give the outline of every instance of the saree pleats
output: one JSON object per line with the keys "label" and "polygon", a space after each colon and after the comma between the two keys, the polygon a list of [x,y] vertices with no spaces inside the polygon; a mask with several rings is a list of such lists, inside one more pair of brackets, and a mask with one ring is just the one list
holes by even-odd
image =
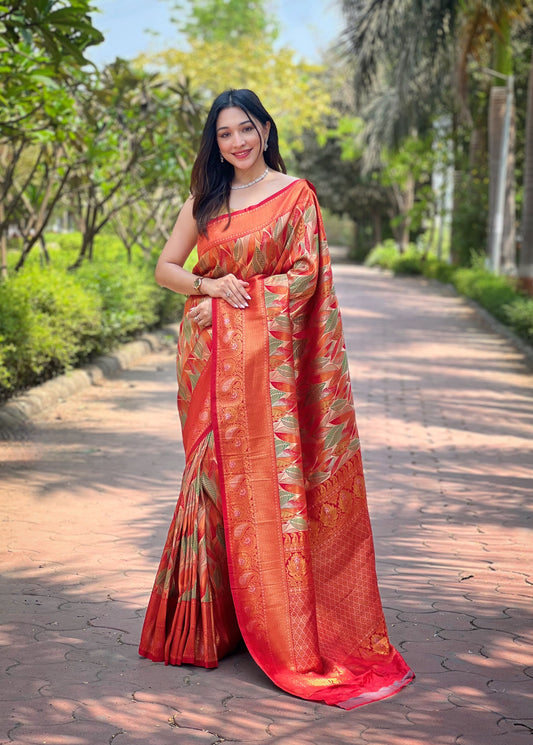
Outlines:
{"label": "saree pleats", "polygon": [[140,649],[140,654],[153,660],[175,665],[186,663],[207,667],[216,667],[219,659],[233,649],[240,639],[240,633],[236,623],[228,580],[222,518],[216,496],[217,467],[213,449],[212,431],[203,439],[185,473],[181,493],[168,535],[145,620]]}
{"label": "saree pleats", "polygon": [[[376,578],[374,549],[342,326],[333,284],[328,250],[315,192],[307,182],[298,180],[255,207],[233,213],[229,229],[226,215],[211,222],[208,237],[199,239],[196,274],[215,277],[230,273],[248,281],[249,308],[236,310],[222,300],[213,300],[213,330],[196,334],[187,320],[183,321],[178,350],[179,399],[187,461],[182,490],[152,594],[141,645],[141,654],[176,664],[187,662],[211,666],[242,637],[256,662],[279,687],[300,697],[350,709],[393,694],[415,676],[389,641]],[[186,310],[199,300],[190,297]]]}
{"label": "saree pleats", "polygon": [[217,465],[210,419],[210,335],[206,333],[199,339],[186,331],[182,339],[178,367],[185,362],[192,374],[182,376],[179,391],[180,413],[186,412],[183,429],[186,463],[180,494],[170,527],[149,603],[142,631],[139,654],[153,660],[175,665],[188,663],[209,668],[217,666],[218,660],[234,648],[242,638],[236,620],[229,584]]}

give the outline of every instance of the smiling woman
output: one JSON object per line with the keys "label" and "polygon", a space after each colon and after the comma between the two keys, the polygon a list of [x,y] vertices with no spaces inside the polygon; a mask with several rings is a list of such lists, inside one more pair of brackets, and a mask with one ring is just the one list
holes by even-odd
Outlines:
{"label": "smiling woman", "polygon": [[[389,642],[377,584],[373,545],[346,353],[324,228],[314,188],[307,181],[288,176],[279,152],[276,125],[255,94],[248,90],[229,90],[217,97],[209,113],[191,178],[191,194],[159,259],[156,280],[173,291],[189,294],[178,342],[178,400],[186,458],[182,486],[147,611],[139,652],[154,661],[213,667],[243,639],[251,655],[280,688],[302,698],[350,709],[391,695],[411,681],[414,674]],[[196,242],[199,261],[190,274],[182,266]]]}

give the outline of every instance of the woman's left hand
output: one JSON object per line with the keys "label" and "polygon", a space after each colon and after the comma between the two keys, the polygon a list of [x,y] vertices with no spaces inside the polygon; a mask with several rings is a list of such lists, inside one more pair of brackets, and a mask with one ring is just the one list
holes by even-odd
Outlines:
{"label": "woman's left hand", "polygon": [[212,301],[210,297],[196,305],[188,314],[188,318],[202,329],[207,328],[212,326]]}

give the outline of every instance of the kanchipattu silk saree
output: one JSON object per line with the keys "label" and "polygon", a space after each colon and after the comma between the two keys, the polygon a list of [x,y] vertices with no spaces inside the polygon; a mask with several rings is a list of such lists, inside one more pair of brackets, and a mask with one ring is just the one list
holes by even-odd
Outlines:
{"label": "kanchipattu silk saree", "polygon": [[[237,310],[219,298],[213,301],[213,327],[202,331],[184,315],[178,346],[178,401],[186,458],[182,487],[149,604],[141,639],[140,654],[156,661],[212,667],[243,638],[250,654],[276,685],[293,695],[350,709],[394,694],[415,676],[389,641],[375,573],[375,558],[346,353],[324,229],[314,190],[308,182],[299,179],[259,204],[233,213],[211,220],[207,237],[199,238],[196,274],[215,278],[230,273],[249,282],[250,307]],[[189,297],[185,313],[203,298]]]}

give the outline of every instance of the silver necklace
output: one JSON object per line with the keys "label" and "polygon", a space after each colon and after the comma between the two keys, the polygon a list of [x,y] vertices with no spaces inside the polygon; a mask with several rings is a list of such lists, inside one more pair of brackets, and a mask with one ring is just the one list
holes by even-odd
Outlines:
{"label": "silver necklace", "polygon": [[248,183],[241,185],[231,186],[232,191],[233,190],[242,189],[250,187],[255,184],[259,182],[265,178],[269,171],[268,167],[267,167],[262,175]]}

